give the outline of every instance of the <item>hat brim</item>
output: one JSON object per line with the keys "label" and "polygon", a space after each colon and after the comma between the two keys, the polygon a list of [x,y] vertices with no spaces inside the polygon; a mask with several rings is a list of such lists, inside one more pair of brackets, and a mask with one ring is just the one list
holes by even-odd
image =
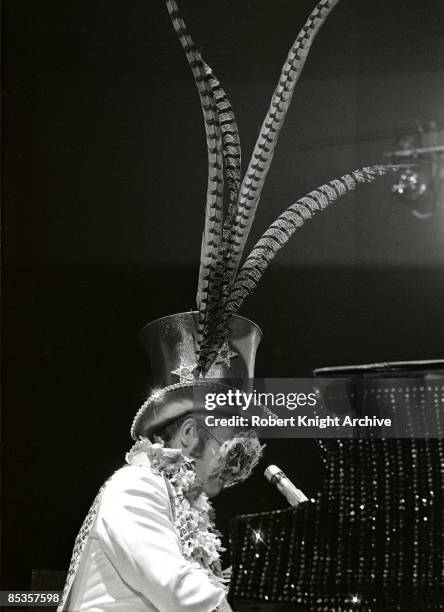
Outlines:
{"label": "hat brim", "polygon": [[[135,441],[140,437],[148,438],[179,418],[189,415],[198,414],[216,415],[223,417],[243,417],[242,423],[248,428],[252,428],[251,421],[252,416],[266,417],[273,413],[267,408],[259,404],[254,406],[243,412],[241,407],[237,405],[218,406],[215,410],[209,410],[204,406],[202,390],[220,392],[226,391],[232,387],[219,383],[204,381],[194,381],[194,383],[177,385],[155,392],[141,407],[135,417],[131,429],[131,436]],[[197,387],[199,392],[195,393]]]}

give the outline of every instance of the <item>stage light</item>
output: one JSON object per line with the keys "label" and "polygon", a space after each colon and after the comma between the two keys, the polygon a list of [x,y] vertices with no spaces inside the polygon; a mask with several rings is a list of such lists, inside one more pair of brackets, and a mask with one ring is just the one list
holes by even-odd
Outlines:
{"label": "stage light", "polygon": [[392,186],[391,190],[395,197],[403,202],[410,210],[413,215],[420,219],[425,219],[431,217],[443,203],[444,197],[443,191],[444,179],[444,130],[438,127],[436,123],[432,122],[425,128],[419,124],[417,132],[402,136],[395,144],[396,150],[385,152],[384,156],[389,159],[391,163],[404,165],[395,176],[395,180]]}
{"label": "stage light", "polygon": [[392,187],[392,192],[403,201],[410,202],[416,201],[419,198],[424,195],[428,188],[424,173],[418,171],[415,169],[407,168],[401,170],[398,174],[395,182]]}

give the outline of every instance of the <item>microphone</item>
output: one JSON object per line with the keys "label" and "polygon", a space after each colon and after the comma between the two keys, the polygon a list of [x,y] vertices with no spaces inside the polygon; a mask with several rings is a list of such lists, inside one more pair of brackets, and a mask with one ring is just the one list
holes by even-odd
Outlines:
{"label": "microphone", "polygon": [[294,484],[289,480],[282,470],[275,465],[271,465],[265,470],[264,474],[267,480],[276,486],[282,495],[283,494],[291,506],[296,507],[301,503],[309,500],[302,491],[296,488]]}

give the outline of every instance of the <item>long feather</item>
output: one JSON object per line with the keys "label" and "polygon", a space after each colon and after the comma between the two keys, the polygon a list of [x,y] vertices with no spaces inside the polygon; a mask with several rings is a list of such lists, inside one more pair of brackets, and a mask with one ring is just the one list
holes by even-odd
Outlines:
{"label": "long feather", "polygon": [[241,150],[239,133],[236,120],[233,109],[227,96],[220,83],[209,66],[205,63],[205,69],[208,83],[214,98],[223,141],[224,174],[229,192],[229,204],[226,216],[224,220],[224,236],[226,241],[228,238],[228,231],[231,227],[236,210],[236,205],[240,186],[241,176]]}
{"label": "long feather", "polygon": [[208,69],[193,42],[179,11],[177,3],[173,0],[166,0],[166,5],[175,31],[184,50],[198,89],[203,113],[206,133],[208,154],[208,173],[207,196],[204,229],[202,238],[200,264],[197,294],[196,299],[199,313],[197,324],[197,345],[200,346],[204,336],[204,332],[209,313],[209,303],[215,299],[214,286],[218,284],[217,263],[220,255],[223,221],[223,192],[224,188],[223,173],[222,135],[216,105],[209,82]]}
{"label": "long feather", "polygon": [[250,161],[241,185],[236,216],[232,229],[230,239],[231,245],[230,259],[227,269],[227,274],[234,280],[257,208],[261,193],[273,156],[281,128],[284,122],[292,97],[295,86],[300,76],[312,44],[318,32],[332,10],[339,0],[320,0],[297,37],[290,50],[282,70],[280,79],[272,97],[269,109],[263,123]]}
{"label": "long feather", "polygon": [[202,352],[201,367],[203,371],[213,362],[218,350],[226,339],[228,331],[226,325],[229,318],[239,310],[247,296],[255,289],[264,272],[277,253],[287,242],[298,228],[320,211],[326,209],[328,205],[355,188],[360,184],[371,183],[378,177],[399,170],[400,166],[390,165],[375,165],[357,170],[331,181],[312,191],[285,210],[269,227],[258,241],[245,261],[232,287],[224,309],[224,314]]}
{"label": "long feather", "polygon": [[223,142],[224,178],[228,188],[228,204],[224,216],[221,243],[210,298],[207,309],[207,314],[204,327],[202,331],[202,339],[211,335],[214,322],[218,320],[223,303],[223,299],[225,292],[226,266],[230,233],[236,211],[237,201],[240,186],[241,170],[241,151],[239,133],[233,109],[225,92],[209,66],[205,64],[207,82],[210,87],[214,99]]}

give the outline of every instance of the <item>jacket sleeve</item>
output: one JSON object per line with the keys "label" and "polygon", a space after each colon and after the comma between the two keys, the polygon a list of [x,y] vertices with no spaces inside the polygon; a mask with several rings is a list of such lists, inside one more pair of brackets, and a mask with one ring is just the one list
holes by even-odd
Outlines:
{"label": "jacket sleeve", "polygon": [[168,492],[163,477],[155,474],[148,468],[136,466],[128,466],[118,471],[110,480],[103,493],[96,523],[96,533],[106,555],[123,580],[133,589],[138,592],[149,601],[161,612],[212,612],[224,599],[225,593],[223,589],[212,584],[206,572],[202,569],[194,569],[184,558],[180,550],[174,526],[171,519]]}

